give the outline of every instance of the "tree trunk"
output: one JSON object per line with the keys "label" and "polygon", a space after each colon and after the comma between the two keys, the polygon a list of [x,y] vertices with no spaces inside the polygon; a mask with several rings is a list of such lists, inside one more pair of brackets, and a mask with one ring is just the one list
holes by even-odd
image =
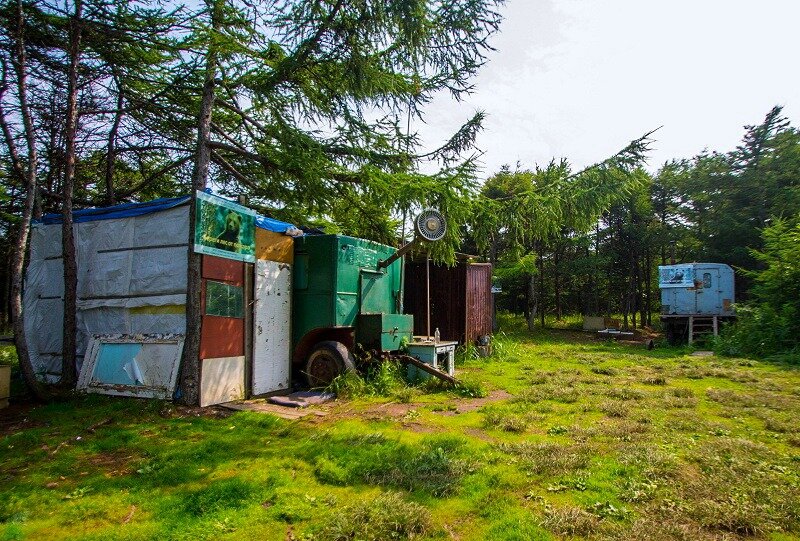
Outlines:
{"label": "tree trunk", "polygon": [[82,0],[75,0],[74,14],[70,24],[70,63],[68,75],[68,88],[65,133],[65,171],[62,189],[62,249],[64,272],[64,310],[61,378],[60,383],[62,387],[73,388],[77,380],[76,354],[77,310],[77,266],[73,227],[73,199],[76,164],[76,145],[78,114],[78,69],[80,57],[81,37]]}
{"label": "tree trunk", "polygon": [[[193,179],[193,190],[190,210],[189,231],[189,247],[186,302],[186,334],[181,362],[180,381],[180,401],[188,405],[198,405],[199,399],[201,369],[199,356],[202,325],[201,300],[201,255],[193,252],[194,237],[197,203],[196,191],[206,189],[211,158],[210,140],[212,112],[215,98],[215,82],[217,74],[217,47],[212,43],[206,56],[205,77],[199,113],[196,158]],[[214,32],[220,28],[222,16],[222,0],[206,0],[211,3],[211,21]]]}
{"label": "tree trunk", "polygon": [[540,244],[537,261],[539,278],[538,297],[537,308],[539,312],[541,327],[543,330],[545,327],[545,313],[544,290],[544,259],[543,261],[544,248],[542,244]]}
{"label": "tree trunk", "polygon": [[28,245],[31,219],[36,198],[36,176],[38,160],[33,122],[28,102],[27,85],[27,61],[24,40],[24,20],[22,0],[17,2],[17,33],[15,47],[15,55],[12,62],[16,76],[19,111],[22,121],[27,149],[27,163],[23,166],[6,121],[5,111],[0,110],[3,132],[14,168],[24,184],[24,204],[16,232],[16,243],[12,250],[11,265],[10,308],[16,349],[20,367],[24,381],[37,399],[47,399],[47,394],[36,378],[35,370],[31,363],[24,326],[22,297],[26,250]]}
{"label": "tree trunk", "polygon": [[527,318],[528,330],[532,332],[535,328],[535,324],[538,310],[538,301],[536,283],[537,278],[535,274],[531,274],[528,281],[527,304],[527,310],[526,308]]}
{"label": "tree trunk", "polygon": [[119,128],[123,116],[124,96],[118,77],[114,76],[117,92],[117,108],[112,126],[108,136],[105,170],[105,194],[104,201],[105,205],[110,206],[115,205],[115,200],[114,177],[116,161],[116,141]]}
{"label": "tree trunk", "polygon": [[646,249],[646,271],[645,269],[646,299],[647,326],[652,327],[652,255],[649,245]]}
{"label": "tree trunk", "polygon": [[562,319],[561,294],[561,284],[559,268],[561,258],[560,257],[560,248],[557,244],[554,253],[554,268],[553,272],[554,288],[554,305],[556,320],[559,321]]}

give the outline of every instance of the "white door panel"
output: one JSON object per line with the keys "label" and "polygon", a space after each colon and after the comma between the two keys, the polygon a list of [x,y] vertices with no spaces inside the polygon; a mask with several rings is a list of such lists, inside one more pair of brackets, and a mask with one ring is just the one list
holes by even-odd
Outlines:
{"label": "white door panel", "polygon": [[253,334],[254,346],[252,380],[252,394],[257,395],[289,389],[291,366],[291,265],[272,261],[257,260],[255,267],[256,274],[255,283],[254,329]]}

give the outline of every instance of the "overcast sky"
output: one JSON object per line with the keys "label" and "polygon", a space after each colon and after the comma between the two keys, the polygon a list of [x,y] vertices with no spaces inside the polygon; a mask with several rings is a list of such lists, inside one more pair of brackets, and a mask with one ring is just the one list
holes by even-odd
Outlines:
{"label": "overcast sky", "polygon": [[428,146],[435,147],[479,108],[487,113],[484,132],[479,136],[478,147],[485,152],[483,179],[499,169],[502,164],[544,165],[553,157],[567,157],[576,170],[608,157],[639,136],[660,126],[647,169],[655,170],[668,159],[694,156],[705,148],[722,151],[733,149],[742,137],[744,124],[758,124],[771,107],[780,103],[793,124],[800,125],[800,72],[798,68],[800,0],[508,0],[500,33],[492,40],[495,50],[475,81],[476,92],[459,104],[444,96],[435,100],[426,111],[426,126],[416,125]]}

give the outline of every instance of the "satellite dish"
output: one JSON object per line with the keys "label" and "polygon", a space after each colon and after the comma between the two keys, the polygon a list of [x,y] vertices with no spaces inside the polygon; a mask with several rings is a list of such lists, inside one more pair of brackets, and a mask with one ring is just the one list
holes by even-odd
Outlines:
{"label": "satellite dish", "polygon": [[429,208],[422,211],[415,219],[416,231],[418,237],[427,242],[432,242],[440,240],[445,236],[446,230],[446,225],[444,217],[438,210]]}

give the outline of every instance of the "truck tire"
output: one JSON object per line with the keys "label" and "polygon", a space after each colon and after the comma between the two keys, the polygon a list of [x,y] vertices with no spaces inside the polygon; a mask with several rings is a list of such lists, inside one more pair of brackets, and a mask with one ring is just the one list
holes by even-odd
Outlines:
{"label": "truck tire", "polygon": [[339,374],[355,370],[355,366],[353,356],[344,344],[336,341],[322,341],[315,345],[306,363],[305,370],[305,375],[310,388],[327,387]]}

